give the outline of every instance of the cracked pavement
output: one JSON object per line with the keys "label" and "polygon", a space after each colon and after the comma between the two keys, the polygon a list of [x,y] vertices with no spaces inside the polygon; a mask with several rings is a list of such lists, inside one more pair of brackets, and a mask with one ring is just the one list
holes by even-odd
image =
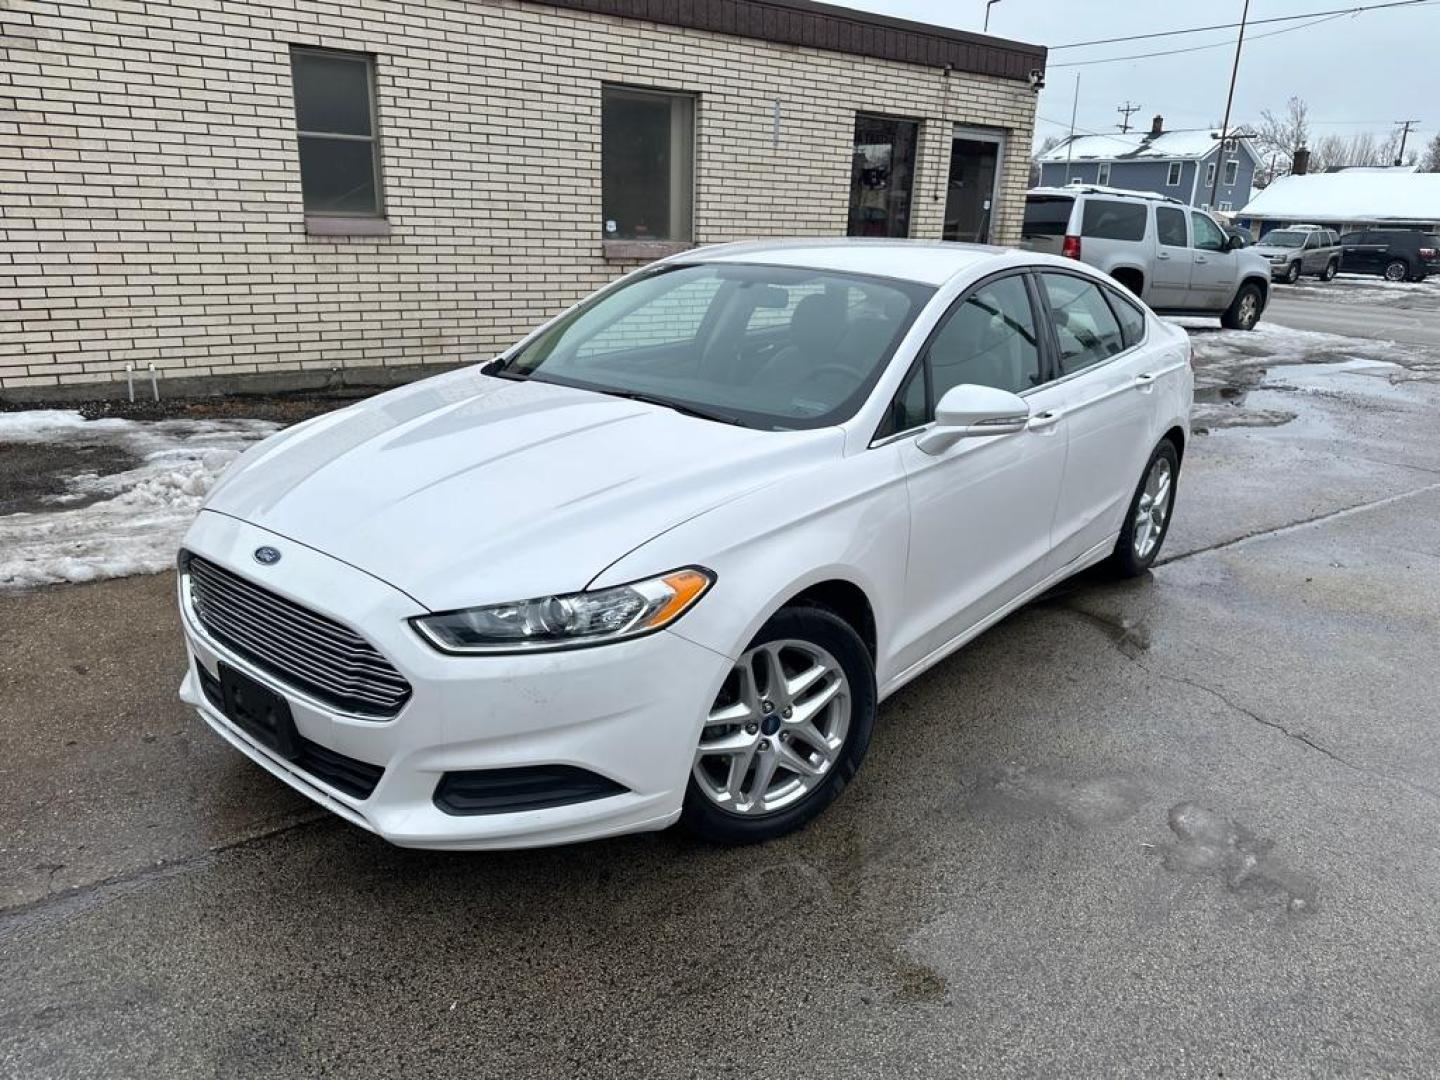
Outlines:
{"label": "cracked pavement", "polygon": [[1440,1051],[1439,785],[1440,459],[1435,382],[1277,369],[1258,378],[1238,407],[1294,412],[1289,424],[1219,428],[1188,448],[1165,564],[1126,584],[1087,573],[1018,613],[884,703],[867,763],[847,793],[805,833],[761,848],[718,850],[666,832],[553,851],[466,855],[398,851],[312,808],[210,736],[173,698],[182,663],[169,574],[0,596],[0,1077],[484,1076],[488,1077],[1315,1076],[1433,1076]]}

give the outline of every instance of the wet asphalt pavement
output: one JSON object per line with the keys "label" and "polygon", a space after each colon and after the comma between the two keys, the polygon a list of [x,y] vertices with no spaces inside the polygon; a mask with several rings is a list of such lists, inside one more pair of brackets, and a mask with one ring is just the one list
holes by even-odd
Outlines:
{"label": "wet asphalt pavement", "polygon": [[[1274,367],[1264,372],[1219,336],[1205,344],[1218,409],[1235,409],[1189,447],[1165,564],[1133,583],[1086,576],[1019,612],[885,703],[866,765],[846,795],[804,833],[763,847],[727,851],[666,832],[536,853],[465,855],[404,852],[327,817],[218,742],[173,697],[183,664],[169,574],[0,596],[0,1077],[346,1077],[1435,1076],[1440,1055],[1440,767],[1437,642],[1440,631],[1440,387],[1422,350],[1355,370]],[[1246,414],[1295,418],[1251,425]]]}

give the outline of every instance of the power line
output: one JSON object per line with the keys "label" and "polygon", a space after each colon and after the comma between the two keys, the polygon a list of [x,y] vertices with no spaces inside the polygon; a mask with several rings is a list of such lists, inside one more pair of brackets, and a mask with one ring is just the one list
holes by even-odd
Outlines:
{"label": "power line", "polygon": [[[1232,44],[1229,40],[1211,44],[1132,55],[1048,65],[1048,70],[1055,70],[1183,54],[1219,48],[1229,48]],[[1343,17],[1350,12],[1342,12],[1321,17],[1306,23],[1252,36],[1252,41],[1298,31]],[[1413,3],[1434,3],[1440,0],[1406,0]]]}
{"label": "power line", "polygon": [[[1358,14],[1370,11],[1402,7],[1423,5],[1434,0],[1392,0],[1390,2],[1323,11],[1316,11],[1249,21],[1249,25],[1253,26],[1301,20],[1319,16]],[[1240,23],[1226,23],[1199,27],[1091,40],[1048,47],[1050,52],[1102,44],[1119,43],[1237,28]]]}

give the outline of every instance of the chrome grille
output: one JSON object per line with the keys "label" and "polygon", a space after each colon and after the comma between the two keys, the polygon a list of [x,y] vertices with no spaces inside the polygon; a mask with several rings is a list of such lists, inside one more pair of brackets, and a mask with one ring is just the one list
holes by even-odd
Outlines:
{"label": "chrome grille", "polygon": [[343,711],[379,717],[394,716],[409,698],[412,688],[402,675],[368,642],[344,626],[273,593],[198,556],[189,555],[184,564],[192,608],[198,620],[215,639],[276,678],[321,701]]}

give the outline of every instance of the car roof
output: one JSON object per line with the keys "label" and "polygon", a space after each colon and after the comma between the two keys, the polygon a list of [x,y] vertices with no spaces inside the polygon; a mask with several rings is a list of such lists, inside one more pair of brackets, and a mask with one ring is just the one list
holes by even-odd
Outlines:
{"label": "car roof", "polygon": [[666,262],[723,262],[760,264],[880,276],[936,286],[978,265],[1020,253],[1019,249],[957,242],[866,238],[799,238],[724,244],[692,249],[668,258]]}

